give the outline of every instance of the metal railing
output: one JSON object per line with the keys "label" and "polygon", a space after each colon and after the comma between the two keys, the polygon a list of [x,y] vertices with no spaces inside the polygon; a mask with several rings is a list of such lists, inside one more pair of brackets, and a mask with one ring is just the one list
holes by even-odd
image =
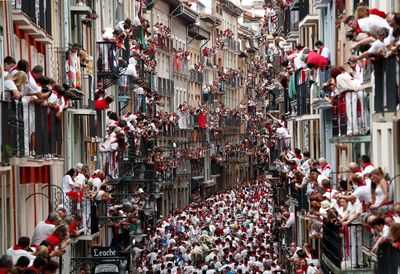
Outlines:
{"label": "metal railing", "polygon": [[331,271],[333,270],[328,268],[327,259],[338,269],[343,270],[359,269],[370,270],[367,262],[362,254],[363,239],[365,238],[366,234],[371,234],[365,230],[362,224],[358,223],[351,223],[346,226],[341,226],[340,224],[324,221],[323,228],[322,250],[323,264],[323,271]]}
{"label": "metal railing", "polygon": [[32,22],[44,29],[47,33],[51,35],[52,31],[51,13],[52,9],[52,0],[35,1],[17,0],[12,0],[12,6],[14,10],[21,11],[29,17]]}
{"label": "metal railing", "polygon": [[333,108],[332,122],[333,124],[332,131],[333,129],[333,136],[360,135],[365,135],[369,133],[370,127],[369,102],[369,94],[364,91],[349,91],[336,97],[334,101]]}
{"label": "metal railing", "polygon": [[382,58],[374,61],[375,88],[374,105],[374,110],[376,113],[389,112],[395,112],[398,104],[400,100],[398,92],[398,83],[400,76],[400,66],[398,62],[398,56],[391,56],[388,58]]}
{"label": "metal railing", "polygon": [[46,156],[61,155],[62,131],[62,121],[56,115],[57,112],[54,109],[31,103],[23,103],[20,101],[1,101],[2,124],[7,126],[7,130],[2,131],[1,137],[2,157],[7,163],[9,157],[14,156],[28,156],[29,153],[32,156],[39,157]]}

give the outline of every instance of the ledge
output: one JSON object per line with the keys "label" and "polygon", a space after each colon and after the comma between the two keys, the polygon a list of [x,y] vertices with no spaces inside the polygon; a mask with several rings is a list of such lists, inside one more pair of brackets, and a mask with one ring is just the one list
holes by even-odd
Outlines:
{"label": "ledge", "polygon": [[70,112],[75,115],[90,116],[94,116],[96,115],[96,111],[91,109],[67,109],[66,112]]}
{"label": "ledge", "polygon": [[299,24],[299,28],[304,27],[312,26],[314,25],[318,25],[319,17],[318,15],[307,15]]}
{"label": "ledge", "polygon": [[63,165],[65,159],[61,158],[49,158],[37,159],[29,158],[26,156],[22,157],[12,157],[10,160],[10,165],[14,165],[24,167],[39,167],[47,165]]}
{"label": "ledge", "polygon": [[16,25],[17,25],[19,29],[28,34],[33,40],[42,44],[49,44],[53,42],[53,40],[51,36],[42,28],[37,25],[33,22],[31,20],[24,12],[18,10],[14,10],[12,15],[12,19],[15,24]]}
{"label": "ledge", "polygon": [[99,233],[99,232],[94,233],[96,234],[88,235],[82,235],[78,237],[73,239],[72,241],[75,243],[77,243],[79,241],[92,241],[97,238],[98,238],[100,234]]}
{"label": "ledge", "polygon": [[342,143],[366,143],[371,142],[371,136],[369,135],[363,135],[361,136],[346,136],[334,137],[329,140],[329,141],[331,144]]}
{"label": "ledge", "polygon": [[88,14],[92,13],[92,9],[89,6],[85,5],[71,5],[70,8],[70,12],[72,13],[81,14],[85,15],[83,14]]}

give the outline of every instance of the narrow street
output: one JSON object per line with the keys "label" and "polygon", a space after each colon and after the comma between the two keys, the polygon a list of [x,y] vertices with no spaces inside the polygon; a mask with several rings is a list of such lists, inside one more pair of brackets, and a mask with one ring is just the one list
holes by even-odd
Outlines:
{"label": "narrow street", "polygon": [[160,219],[155,231],[151,230],[147,231],[147,235],[135,249],[134,260],[139,273],[146,273],[151,270],[155,272],[170,269],[172,273],[219,273],[283,273],[281,260],[282,250],[285,246],[281,241],[286,221],[283,216],[291,214],[285,209],[281,210],[274,207],[271,183],[261,178],[257,180],[242,182],[232,189],[212,195],[204,201],[194,202],[183,209]]}
{"label": "narrow street", "polygon": [[0,274],[284,274],[400,274],[400,0],[11,0],[0,2],[0,246]]}

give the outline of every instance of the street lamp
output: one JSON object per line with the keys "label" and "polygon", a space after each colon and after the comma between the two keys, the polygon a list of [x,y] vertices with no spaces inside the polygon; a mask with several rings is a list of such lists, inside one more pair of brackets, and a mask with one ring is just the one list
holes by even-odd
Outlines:
{"label": "street lamp", "polygon": [[149,197],[147,197],[145,201],[145,203],[143,209],[144,214],[147,216],[151,215],[151,214],[153,210],[152,206],[151,206]]}
{"label": "street lamp", "polygon": [[140,243],[146,235],[143,231],[141,223],[142,222],[138,219],[136,223],[136,227],[134,233],[133,231],[132,235],[134,238],[136,243]]}

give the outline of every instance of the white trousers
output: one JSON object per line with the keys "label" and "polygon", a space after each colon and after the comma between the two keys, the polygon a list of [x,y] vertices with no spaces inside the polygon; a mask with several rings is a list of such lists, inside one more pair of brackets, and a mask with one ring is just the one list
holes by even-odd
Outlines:
{"label": "white trousers", "polygon": [[347,135],[350,135],[359,134],[359,127],[357,117],[357,104],[358,94],[357,92],[347,91],[345,95],[346,100],[346,104],[347,130]]}

